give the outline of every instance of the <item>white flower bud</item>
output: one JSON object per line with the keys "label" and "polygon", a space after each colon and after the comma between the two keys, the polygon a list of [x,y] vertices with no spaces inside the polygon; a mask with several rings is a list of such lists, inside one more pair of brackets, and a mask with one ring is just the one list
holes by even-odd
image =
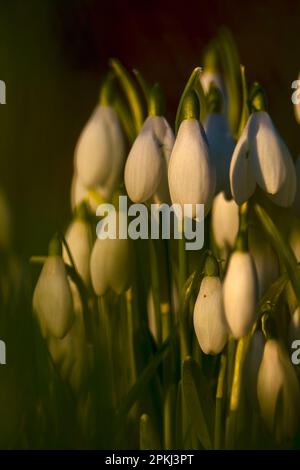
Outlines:
{"label": "white flower bud", "polygon": [[259,297],[261,298],[264,293],[279,276],[279,262],[278,258],[271,245],[265,240],[264,235],[257,227],[254,227],[249,230],[249,250],[253,258],[257,274],[258,283],[259,289]]}
{"label": "white flower bud", "polygon": [[300,407],[300,397],[298,380],[288,355],[281,344],[276,340],[271,339],[266,342],[264,350],[263,357],[259,370],[257,387],[258,399],[262,416],[266,423],[271,433],[274,433],[276,438],[279,442],[287,438],[292,438],[296,431],[298,426]]}
{"label": "white flower bud", "polygon": [[258,298],[258,291],[257,276],[253,259],[250,253],[247,252],[235,251],[230,258],[223,286],[223,296],[226,320],[234,337],[239,338],[246,335],[255,322],[257,314],[256,310]]}
{"label": "white flower bud", "polygon": [[[206,215],[210,209],[215,190],[216,180],[215,168],[213,162],[210,157],[205,135],[201,125],[196,119],[185,119],[181,123],[170,158],[168,173],[169,185],[170,193],[172,202],[182,204],[204,204],[204,211]],[[195,206],[193,215],[195,215]]]}
{"label": "white flower bud", "polygon": [[115,215],[113,211],[107,216],[108,222],[112,224],[116,223],[116,238],[105,238],[103,225],[93,247],[90,263],[91,279],[94,290],[97,295],[104,295],[109,288],[113,289],[118,294],[124,292],[130,285],[132,257],[129,238],[123,239],[118,238],[118,217],[127,217],[121,213],[116,213],[116,221],[113,219]]}
{"label": "white flower bud", "polygon": [[258,185],[266,192],[272,194],[278,193],[286,178],[287,171],[285,157],[281,139],[268,113],[264,111],[260,111],[252,113],[248,121],[249,128],[248,141],[249,139],[250,160],[253,174]]}
{"label": "white flower bud", "polygon": [[252,172],[249,154],[249,144],[248,140],[249,126],[249,120],[237,143],[232,156],[230,167],[230,183],[232,195],[238,205],[241,205],[249,199],[255,191],[256,183],[254,176]]}
{"label": "white flower bud", "polygon": [[169,202],[167,178],[167,167],[174,140],[174,135],[167,121],[162,116],[149,116],[146,120],[130,151],[125,168],[125,183],[126,189],[130,198],[133,202],[144,202],[154,196],[159,191],[158,200],[161,195],[164,199],[158,202]]}
{"label": "white flower bud", "polygon": [[99,186],[104,187],[111,193],[119,182],[121,178],[125,159],[125,143],[119,119],[114,109],[108,106],[102,106],[98,105],[83,130],[78,141],[75,152],[75,165],[78,176],[84,187],[91,188]]}
{"label": "white flower bud", "polygon": [[212,216],[211,214],[213,236],[218,247],[222,250],[228,250],[228,248],[233,248],[238,233],[239,223],[239,207],[233,199],[229,201],[226,199],[223,192],[220,192],[214,199],[212,207]]}
{"label": "white flower bud", "polygon": [[57,338],[63,338],[71,328],[74,319],[73,302],[70,287],[68,280],[64,263],[61,257],[57,255],[51,255],[46,259],[34,291],[33,300],[33,309],[38,318],[43,336],[51,335]]}
{"label": "white flower bud", "polygon": [[224,314],[222,294],[222,285],[218,276],[205,276],[202,281],[194,309],[194,316],[193,316],[195,332],[200,346],[205,354],[217,354],[221,352],[227,342],[228,334],[228,330]]}
{"label": "white flower bud", "polygon": [[[67,231],[65,238],[72,255],[75,266],[78,273],[81,277],[84,282],[87,286],[89,285],[90,275],[90,256],[92,248],[92,241],[91,237],[90,228],[88,224],[84,219],[76,218],[70,225]],[[71,263],[65,247],[63,249],[63,258],[66,263],[70,265]]]}
{"label": "white flower bud", "polygon": [[229,180],[229,171],[231,158],[235,145],[234,140],[231,134],[225,114],[221,113],[214,113],[216,112],[208,114],[203,125],[207,138],[211,156],[214,162],[216,170],[216,192],[224,191],[227,197],[230,198],[231,194]]}

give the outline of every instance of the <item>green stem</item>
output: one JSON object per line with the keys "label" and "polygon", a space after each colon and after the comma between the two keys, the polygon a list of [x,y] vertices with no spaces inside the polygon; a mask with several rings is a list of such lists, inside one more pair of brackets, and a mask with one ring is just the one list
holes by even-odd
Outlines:
{"label": "green stem", "polygon": [[226,367],[227,360],[225,354],[222,354],[218,378],[216,397],[215,425],[214,446],[215,449],[222,449],[222,436],[223,432],[222,419],[223,410],[224,392],[225,379]]}

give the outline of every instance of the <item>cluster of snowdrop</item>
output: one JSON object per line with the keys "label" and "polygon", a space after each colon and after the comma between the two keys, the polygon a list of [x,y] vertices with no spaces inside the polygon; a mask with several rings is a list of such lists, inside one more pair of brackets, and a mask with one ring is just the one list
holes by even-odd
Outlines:
{"label": "cluster of snowdrop", "polygon": [[[297,299],[292,284],[288,283],[282,295],[286,300],[278,307],[268,295],[273,284],[286,271],[282,259],[266,238],[266,234],[255,215],[254,206],[257,201],[284,223],[285,214],[292,220],[298,220],[300,161],[295,164],[286,145],[267,111],[265,93],[257,83],[247,96],[243,95],[244,109],[240,111],[239,125],[234,127],[229,117],[233,116],[230,89],[221,73],[209,68],[201,72],[197,69],[184,92],[178,110],[175,131],[164,115],[162,93],[158,85],[151,87],[142,82],[149,113],[144,112],[135,94],[132,82],[116,60],[113,65],[116,76],[104,84],[99,102],[80,135],[75,151],[71,201],[74,217],[65,235],[63,251],[60,237],[53,240],[34,291],[33,306],[53,361],[59,365],[62,377],[78,392],[94,363],[87,345],[82,300],[76,280],[69,278],[68,269],[75,269],[90,297],[103,297],[112,291],[116,297],[132,291],[137,253],[129,239],[96,238],[93,215],[98,204],[104,201],[114,203],[118,194],[126,194],[133,203],[204,204],[207,227],[212,227],[205,246],[207,253],[200,274],[201,280],[193,308],[194,334],[204,355],[226,355],[228,346],[248,339],[244,372],[252,398],[269,430],[279,442],[292,438],[298,429],[299,417],[300,390],[296,371],[289,357],[289,340],[300,335],[300,317]],[[176,256],[172,247],[170,263],[172,275],[171,284],[177,298],[183,295],[185,287],[180,281],[180,275],[187,282],[189,271],[184,252]],[[162,278],[157,284],[150,284],[150,292],[161,314],[167,311],[175,312],[171,322],[181,324],[173,297],[168,308],[162,308],[162,294],[154,290],[166,281]],[[126,108],[119,106],[111,85],[116,78],[121,80],[129,104]],[[290,235],[292,248],[299,260],[300,227]],[[161,328],[161,318],[151,316],[156,332]],[[290,332],[287,339],[279,327],[281,321]],[[270,312],[262,316],[261,305],[270,305]],[[283,310],[278,321],[273,319],[279,309]],[[276,328],[268,328],[270,316]],[[155,275],[163,276],[167,273],[163,269]],[[138,260],[142,267],[148,258]],[[157,264],[164,262],[158,257]],[[285,311],[289,305],[291,313]]]}

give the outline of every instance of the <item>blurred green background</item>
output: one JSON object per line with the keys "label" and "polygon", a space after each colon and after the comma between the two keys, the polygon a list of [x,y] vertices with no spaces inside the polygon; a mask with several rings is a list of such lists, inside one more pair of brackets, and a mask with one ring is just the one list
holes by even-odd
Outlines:
{"label": "blurred green background", "polygon": [[297,78],[300,65],[298,42],[300,27],[300,1],[259,1],[247,2],[218,0],[181,2],[167,1],[149,1],[53,0],[0,0],[0,79],[5,80],[7,87],[7,104],[0,106],[0,185],[5,189],[11,205],[14,221],[15,245],[19,253],[25,256],[44,253],[49,239],[55,229],[63,227],[70,213],[69,193],[73,162],[73,151],[80,131],[96,103],[101,76],[106,70],[108,58],[115,55],[129,68],[137,67],[152,81],[160,81],[167,95],[168,117],[173,119],[178,98],[186,80],[195,65],[201,65],[201,54],[205,46],[223,24],[230,28],[237,43],[242,63],[246,65],[249,78],[260,80],[267,90],[271,115],[296,157],[300,147],[299,130],[294,118],[291,100],[291,82]]}

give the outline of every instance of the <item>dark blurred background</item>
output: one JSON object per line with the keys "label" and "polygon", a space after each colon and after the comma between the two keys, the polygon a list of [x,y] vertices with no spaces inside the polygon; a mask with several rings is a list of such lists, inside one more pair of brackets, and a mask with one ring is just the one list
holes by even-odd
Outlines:
{"label": "dark blurred background", "polygon": [[299,43],[300,23],[300,1],[254,1],[248,2],[215,0],[180,2],[171,1],[61,0],[0,0],[0,79],[5,80],[7,87],[7,105],[0,105],[0,186],[4,188],[10,201],[14,217],[15,243],[19,252],[25,256],[45,252],[48,240],[57,227],[62,227],[70,214],[70,184],[73,165],[73,151],[79,132],[89,116],[97,100],[100,80],[107,67],[109,57],[116,56],[129,68],[137,67],[150,81],[160,81],[167,95],[168,117],[174,117],[177,101],[187,78],[194,67],[200,65],[203,48],[222,26],[230,27],[237,44],[242,63],[246,65],[249,78],[260,80],[267,90],[271,115],[295,157],[300,149],[300,133],[294,118],[291,100],[291,82],[297,78],[300,67]]}

